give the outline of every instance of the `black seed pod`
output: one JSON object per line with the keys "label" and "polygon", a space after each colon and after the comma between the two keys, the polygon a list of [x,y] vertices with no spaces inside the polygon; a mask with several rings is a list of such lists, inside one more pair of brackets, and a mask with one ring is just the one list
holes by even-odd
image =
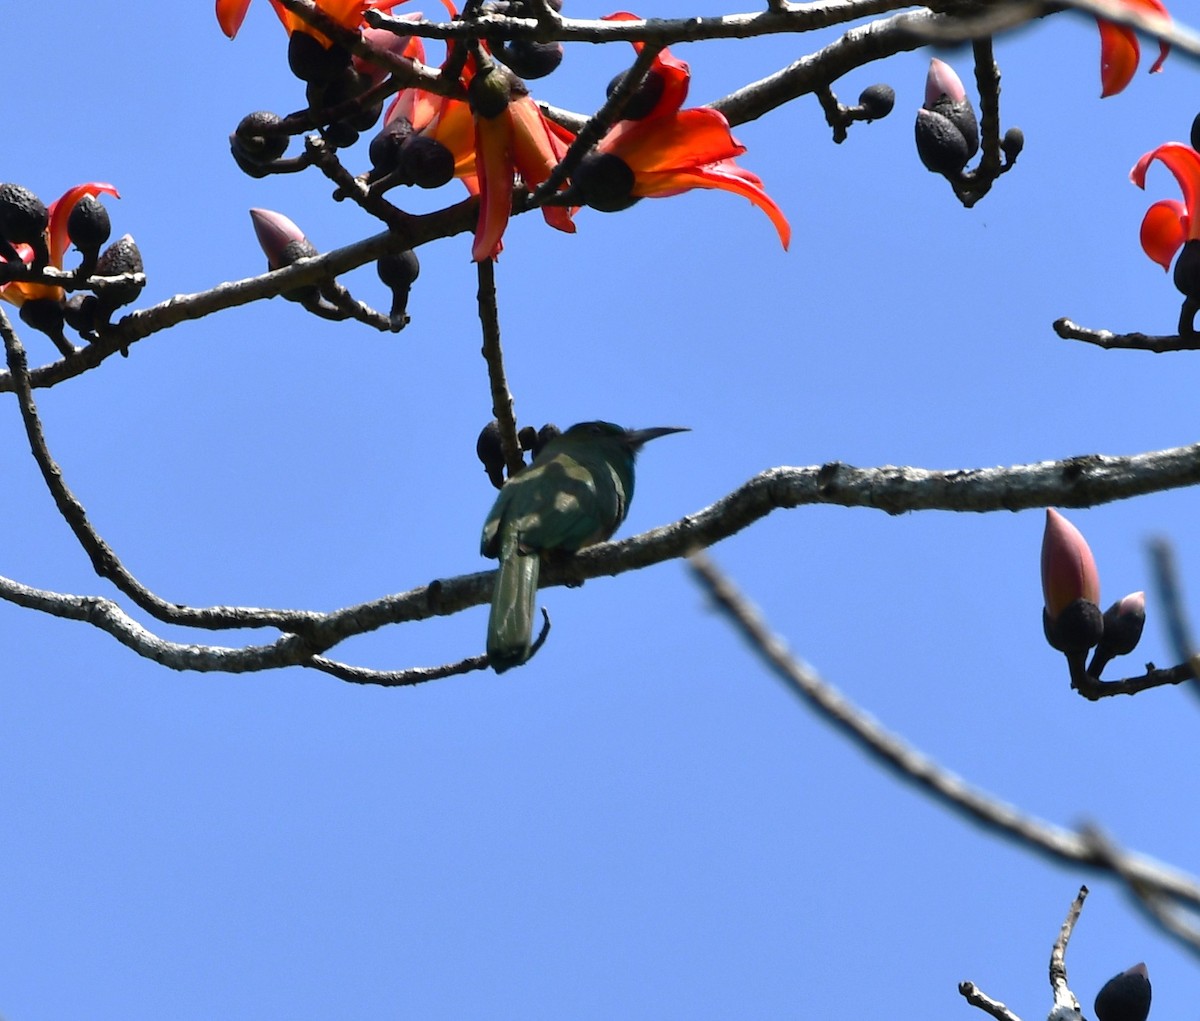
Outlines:
{"label": "black seed pod", "polygon": [[917,113],[915,128],[916,147],[922,163],[930,171],[948,176],[957,175],[965,166],[973,151],[962,133],[955,124],[942,114],[922,108]]}
{"label": "black seed pod", "polygon": [[291,34],[288,49],[288,63],[293,75],[306,82],[322,84],[330,82],[351,65],[350,52],[336,44],[327,48],[311,35],[302,31],[296,31]]}
{"label": "black seed pod", "polygon": [[[126,234],[110,245],[100,254],[96,268],[96,276],[116,276],[127,274],[142,273],[144,268],[139,249],[131,236]],[[124,282],[117,284],[106,285],[96,291],[100,306],[107,315],[117,308],[136,300],[145,283]]]}
{"label": "black seed pod", "polygon": [[286,135],[268,133],[268,130],[281,123],[282,118],[269,111],[257,111],[242,118],[230,139],[231,147],[251,162],[260,163],[272,161],[282,156],[288,147],[289,140]]}
{"label": "black seed pod", "polygon": [[519,39],[503,43],[498,47],[495,56],[519,76],[525,79],[535,79],[544,77],[552,73],[561,64],[564,52],[561,43],[553,42],[540,43],[532,40]]}
{"label": "black seed pod", "polygon": [[1145,618],[1144,597],[1142,593],[1138,593],[1114,603],[1103,615],[1103,636],[1098,650],[1108,658],[1130,654],[1138,644],[1144,628]]}
{"label": "black seed pod", "polygon": [[20,185],[9,183],[0,184],[0,232],[9,242],[34,244],[36,240],[41,238],[49,223],[49,214],[46,206],[34,193]]}
{"label": "black seed pod", "polygon": [[1098,1021],[1146,1021],[1151,1006],[1151,984],[1144,964],[1139,964],[1107,981],[1098,994],[1093,1005]]}
{"label": "black seed pod", "polygon": [[344,121],[339,121],[319,130],[321,135],[333,148],[347,148],[355,144],[359,137],[359,132],[348,123]]}
{"label": "black seed pod", "polygon": [[1200,114],[1198,114],[1192,124],[1190,134],[1190,143],[1193,149],[1200,150]]}
{"label": "black seed pod", "polygon": [[552,423],[548,423],[538,430],[537,435],[532,445],[532,454],[536,458],[543,448],[552,440],[561,435],[561,429]]}
{"label": "black seed pod", "polygon": [[111,223],[110,218],[103,204],[94,196],[84,195],[75,205],[69,214],[67,222],[68,237],[78,250],[85,255],[98,253],[101,246],[109,239],[111,232]]}
{"label": "black seed pod", "polygon": [[496,420],[491,420],[478,435],[476,452],[493,486],[499,489],[504,485],[504,471],[505,463],[500,436],[499,426]]}
{"label": "black seed pod", "polygon": [[372,166],[379,176],[396,170],[400,162],[401,149],[413,130],[410,122],[405,117],[393,117],[371,141],[368,152]]}
{"label": "black seed pod", "polygon": [[66,300],[63,307],[63,315],[67,325],[80,334],[88,334],[93,333],[102,321],[103,317],[96,296],[92,294],[76,293]]}
{"label": "black seed pod", "polygon": [[1001,141],[1001,148],[1008,162],[1013,164],[1024,147],[1025,141],[1023,131],[1017,127],[1011,127],[1005,133]]}
{"label": "black seed pod", "polygon": [[635,173],[624,160],[612,154],[593,151],[582,160],[573,177],[573,182],[584,204],[600,211],[615,212],[629,207],[638,200],[631,194],[635,183]]}
{"label": "black seed pod", "polygon": [[1173,274],[1173,280],[1177,290],[1186,297],[1194,301],[1200,301],[1200,240],[1193,239],[1185,242],[1176,261]]}
{"label": "black seed pod", "polygon": [[[629,98],[620,116],[628,120],[641,120],[650,114],[661,98],[665,87],[665,81],[662,75],[654,71],[647,74],[638,88]],[[607,86],[606,93],[610,98],[624,79],[626,72],[622,72],[614,77]]]}
{"label": "black seed pod", "polygon": [[377,272],[381,281],[391,288],[408,287],[418,279],[420,271],[419,261],[415,253],[411,250],[404,251],[383,256],[377,261]]}
{"label": "black seed pod", "polygon": [[895,101],[895,92],[889,85],[878,83],[865,88],[860,94],[858,102],[866,119],[871,120],[884,118],[893,110]]}
{"label": "black seed pod", "polygon": [[59,300],[51,298],[37,298],[25,301],[19,308],[19,315],[22,321],[31,327],[53,337],[62,335],[64,320],[63,306]]}
{"label": "black seed pod", "polygon": [[1104,626],[1101,612],[1096,604],[1079,598],[1063,609],[1055,619],[1051,619],[1048,613],[1043,609],[1044,634],[1049,644],[1057,650],[1066,653],[1076,653],[1085,652],[1098,644],[1102,639]]}
{"label": "black seed pod", "polygon": [[420,187],[430,189],[440,187],[450,181],[454,175],[455,160],[452,152],[444,144],[426,136],[413,134],[409,137],[400,148],[399,171],[408,180]]}

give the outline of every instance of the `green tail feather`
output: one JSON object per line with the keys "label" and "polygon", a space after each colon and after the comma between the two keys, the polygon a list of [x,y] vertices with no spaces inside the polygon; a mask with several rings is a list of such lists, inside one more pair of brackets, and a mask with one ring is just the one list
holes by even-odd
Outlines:
{"label": "green tail feather", "polygon": [[487,634],[487,651],[490,663],[497,673],[522,664],[528,658],[531,646],[539,572],[539,557],[537,553],[520,554],[515,537],[506,537],[501,554],[501,563],[494,588]]}

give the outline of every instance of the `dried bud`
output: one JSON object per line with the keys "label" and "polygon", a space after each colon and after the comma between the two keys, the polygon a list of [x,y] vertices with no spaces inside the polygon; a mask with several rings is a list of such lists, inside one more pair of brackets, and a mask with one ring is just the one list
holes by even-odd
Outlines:
{"label": "dried bud", "polygon": [[887,116],[894,108],[895,98],[895,92],[889,85],[878,83],[868,87],[861,92],[858,103],[864,117],[868,120],[880,119]]}
{"label": "dried bud", "polygon": [[[642,120],[653,111],[661,98],[665,87],[665,80],[661,74],[653,70],[648,73],[635,91],[628,99],[620,115],[623,120]],[[606,93],[610,97],[622,83],[627,72],[622,72],[614,77],[607,86]]]}
{"label": "dried bud", "polygon": [[1094,1009],[1098,1021],[1146,1021],[1151,1006],[1151,986],[1145,964],[1139,963],[1111,979],[1102,987],[1094,1002]]}
{"label": "dried bud", "polygon": [[544,77],[552,73],[561,64],[564,53],[561,43],[551,42],[542,43],[531,40],[519,39],[500,44],[494,55],[520,77],[526,79],[535,79]]}
{"label": "dried bud", "polygon": [[32,244],[43,235],[49,224],[49,213],[44,203],[28,189],[15,183],[0,184],[0,233],[11,242]]}
{"label": "dried bud", "polygon": [[[110,245],[100,254],[95,271],[97,276],[117,276],[143,273],[144,269],[139,249],[131,235],[126,234]],[[135,300],[144,288],[144,282],[127,281],[118,284],[106,285],[97,289],[97,298],[107,317],[114,310]]]}
{"label": "dried bud", "polygon": [[289,139],[285,134],[271,133],[270,129],[281,123],[282,118],[269,111],[257,111],[242,118],[230,139],[230,144],[236,155],[240,155],[252,163],[260,164],[272,161],[282,156],[288,147]]}
{"label": "dried bud", "polygon": [[253,208],[249,211],[259,244],[267,258],[269,270],[275,270],[290,265],[298,260],[317,255],[317,250],[293,221],[281,213],[263,209]]}
{"label": "dried bud", "polygon": [[504,471],[505,463],[498,424],[496,420],[491,420],[479,434],[476,451],[479,459],[483,465],[491,483],[498,489],[504,485]]}
{"label": "dried bud", "polygon": [[1190,144],[1193,149],[1200,150],[1200,113],[1193,120],[1190,132]]}
{"label": "dried bud", "polygon": [[100,247],[108,240],[111,233],[111,223],[110,218],[103,204],[94,196],[85,194],[76,203],[69,213],[67,221],[67,233],[70,240],[78,250],[86,256],[98,254]]}
{"label": "dried bud", "polygon": [[419,276],[420,266],[418,258],[413,250],[405,250],[380,257],[377,261],[377,272],[380,280],[392,290],[393,296],[391,311],[391,318],[394,329],[400,329],[408,323],[407,306],[411,286]]}
{"label": "dried bud", "polygon": [[624,160],[614,154],[594,150],[581,161],[572,178],[575,187],[583,204],[600,211],[616,212],[627,208],[639,200],[631,194],[635,183],[634,172]]}
{"label": "dried bud", "polygon": [[20,319],[29,326],[49,336],[64,354],[69,353],[70,345],[63,334],[64,316],[62,302],[52,298],[37,298],[24,301],[19,309]]}
{"label": "dried bud", "polygon": [[66,324],[78,333],[84,335],[92,334],[102,322],[104,317],[97,297],[92,294],[77,293],[67,299],[63,307],[63,314]]}
{"label": "dried bud", "polygon": [[533,444],[532,449],[533,458],[536,458],[541,451],[549,442],[562,434],[561,429],[556,425],[552,423],[548,423],[542,426],[538,431],[536,439]]}

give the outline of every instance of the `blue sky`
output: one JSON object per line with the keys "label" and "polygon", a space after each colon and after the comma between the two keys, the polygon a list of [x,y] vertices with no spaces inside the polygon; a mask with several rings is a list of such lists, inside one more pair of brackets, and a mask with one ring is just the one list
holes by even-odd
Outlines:
{"label": "blue sky", "polygon": [[[1088,1003],[1108,976],[1145,959],[1155,988],[1154,1017],[1180,1016],[1196,1002],[1194,962],[1150,928],[1110,880],[1045,862],[969,826],[888,775],[790,698],[710,608],[680,562],[543,594],[555,630],[535,662],[501,677],[479,673],[400,691],[354,686],[302,669],[243,676],[176,674],[140,659],[97,630],[1,605],[0,732],[0,1012],[7,1020],[207,1018],[817,1018],[881,1012],[934,1019],[978,1016],[955,991],[968,978],[1028,1019],[1048,1011],[1048,949],[1081,881],[1093,888],[1067,958],[1074,989]],[[1195,387],[1184,356],[1110,352],[1058,340],[1050,325],[1059,316],[1118,331],[1173,332],[1179,304],[1170,280],[1138,250],[1137,227],[1149,201],[1178,193],[1160,168],[1143,195],[1126,178],[1139,154],[1190,129],[1197,71],[1179,58],[1101,103],[1095,25],[1065,15],[998,42],[1004,126],[1020,125],[1028,141],[1017,167],[969,212],[916,160],[911,134],[930,54],[916,52],[853,73],[834,87],[846,102],[876,80],[896,87],[896,112],[834,144],[811,97],[735,130],[794,231],[785,254],[765,216],[734,195],[700,191],[610,215],[581,211],[574,237],[517,217],[496,270],[509,378],[520,420],[691,426],[645,449],[626,535],[696,512],[766,467],[839,461],[944,468],[1014,464],[1094,452],[1127,454],[1190,442]],[[402,335],[318,321],[282,300],[255,303],[152,337],[95,371],[38,396],[50,446],[99,530],[140,579],[168,600],[329,609],[484,568],[477,536],[494,494],[474,456],[475,435],[491,415],[466,235],[428,246]],[[1071,692],[1060,657],[1041,640],[1040,511],[985,516],[808,508],[779,513],[711,550],[797,653],[886,725],[986,790],[1057,823],[1099,822],[1121,843],[1195,871],[1197,783],[1188,765],[1200,703],[1182,688],[1089,704]],[[57,4],[54,26],[34,4],[9,5],[0,44],[10,84],[1,175],[51,198],[84,179],[114,182],[113,231],[136,236],[150,280],[139,306],[262,271],[247,208],[282,210],[325,251],[376,231],[315,173],[252,181],[233,166],[225,138],[245,112],[300,107],[303,89],[285,70],[283,33],[266,4],[255,4],[237,41],[223,39],[208,3],[178,5],[152,22],[136,4]],[[40,484],[11,398],[0,402],[0,514],[7,523],[0,573],[35,586],[108,596]],[[1195,597],[1194,494],[1182,491],[1070,513],[1097,555],[1105,603],[1150,584],[1144,542],[1159,533],[1176,539],[1185,583]],[[341,658],[382,669],[445,662],[482,651],[486,608],[386,630],[347,643]],[[691,102],[710,101],[833,37],[678,46],[693,68]],[[594,107],[630,49],[577,45],[534,95],[582,112]],[[1127,672],[1170,660],[1153,597],[1146,635]],[[376,305],[387,299],[369,266],[344,281]],[[670,2],[653,14],[716,13],[719,4]],[[458,184],[411,200],[415,209],[461,198]],[[55,357],[48,340],[23,331],[34,365]],[[599,16],[608,7],[572,0],[567,13]],[[968,57],[942,53],[970,80]]]}

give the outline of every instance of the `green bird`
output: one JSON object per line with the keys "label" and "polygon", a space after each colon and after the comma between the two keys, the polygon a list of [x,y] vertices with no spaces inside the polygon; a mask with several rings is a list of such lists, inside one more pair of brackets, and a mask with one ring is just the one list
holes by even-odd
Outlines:
{"label": "green bird", "polygon": [[530,466],[508,480],[502,488],[484,525],[481,541],[481,554],[501,560],[492,599],[487,636],[487,652],[491,665],[499,673],[525,662],[530,651],[541,557],[554,551],[570,553],[610,538],[626,516],[634,489],[634,465],[637,452],[648,440],[687,429],[667,426],[629,431],[606,421],[578,423],[545,444]]}

